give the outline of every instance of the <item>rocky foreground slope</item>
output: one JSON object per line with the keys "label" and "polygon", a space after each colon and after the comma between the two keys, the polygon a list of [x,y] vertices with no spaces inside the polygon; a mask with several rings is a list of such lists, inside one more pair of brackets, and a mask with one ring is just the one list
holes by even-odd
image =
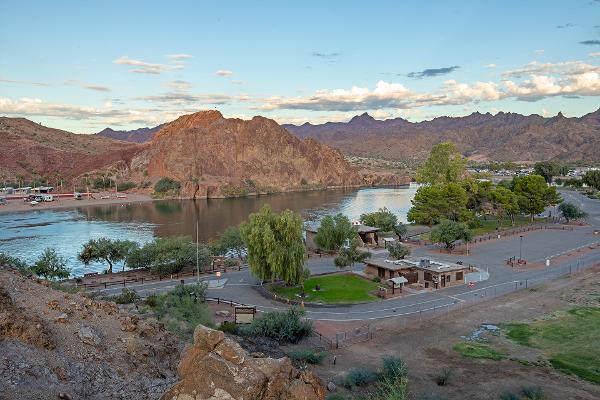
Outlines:
{"label": "rocky foreground slope", "polygon": [[291,125],[282,125],[300,138],[310,137],[339,149],[347,154],[369,157],[410,160],[417,160],[426,158],[432,146],[442,141],[453,141],[463,154],[475,160],[520,161],[535,161],[552,159],[563,160],[600,160],[600,109],[579,118],[566,118],[561,113],[548,119],[535,114],[527,116],[515,113],[482,114],[477,112],[464,117],[439,117],[432,120],[415,123],[399,118],[384,120],[376,120],[366,113],[355,117],[346,123],[327,123],[319,125],[305,124],[299,126]]}

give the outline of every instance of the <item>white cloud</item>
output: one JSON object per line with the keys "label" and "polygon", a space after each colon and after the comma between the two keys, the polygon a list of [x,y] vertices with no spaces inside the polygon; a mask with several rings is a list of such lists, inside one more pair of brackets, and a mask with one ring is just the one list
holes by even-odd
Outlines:
{"label": "white cloud", "polygon": [[215,75],[223,77],[227,77],[227,78],[232,76],[233,74],[233,72],[229,70],[217,70],[215,73]]}
{"label": "white cloud", "polygon": [[177,91],[188,91],[191,89],[192,85],[191,83],[186,81],[180,80],[175,80],[168,82],[166,85],[170,88]]}
{"label": "white cloud", "polygon": [[180,61],[189,59],[193,58],[193,56],[188,54],[170,54],[172,55],[167,55],[168,58],[173,60],[177,60]]}
{"label": "white cloud", "polygon": [[172,65],[165,64],[151,63],[145,62],[140,60],[132,59],[126,56],[121,56],[120,58],[113,60],[114,64],[135,66],[129,71],[135,73],[154,74],[158,74],[169,71],[183,68],[183,64],[179,63]]}
{"label": "white cloud", "polygon": [[484,65],[485,68],[496,68],[496,64],[492,63]]}
{"label": "white cloud", "polygon": [[546,51],[543,49],[537,49],[533,51],[535,52],[533,53],[540,55],[544,53]]}
{"label": "white cloud", "polygon": [[589,53],[589,56],[594,58],[599,57],[600,57],[600,52],[591,52],[593,53]]}
{"label": "white cloud", "polygon": [[5,79],[0,79],[0,83],[20,84],[27,85],[42,87],[46,87],[51,86],[51,84],[42,82],[26,81],[17,80]]}

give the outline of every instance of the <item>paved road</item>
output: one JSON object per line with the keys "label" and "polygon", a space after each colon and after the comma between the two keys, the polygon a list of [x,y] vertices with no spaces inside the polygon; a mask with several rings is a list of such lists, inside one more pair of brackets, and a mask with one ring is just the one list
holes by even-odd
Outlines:
{"label": "paved road", "polygon": [[[417,249],[413,253],[414,257],[428,256],[448,261],[462,260],[489,272],[489,280],[477,283],[474,289],[464,285],[392,299],[350,306],[306,307],[307,315],[311,319],[340,321],[369,320],[416,313],[434,308],[440,308],[478,300],[482,297],[503,294],[528,285],[555,278],[570,271],[574,272],[582,268],[600,262],[600,249],[587,251],[577,258],[563,259],[555,259],[580,247],[600,242],[600,235],[593,235],[594,230],[600,228],[600,201],[591,200],[576,192],[562,191],[565,200],[577,204],[588,213],[588,221],[591,226],[576,228],[572,231],[554,230],[539,230],[524,234],[522,247],[523,257],[530,263],[543,263],[548,257],[551,261],[551,267],[527,271],[517,271],[506,265],[504,260],[512,256],[519,256],[521,238],[517,235],[478,244],[472,248],[472,254],[468,257],[437,253],[434,245]],[[228,279],[223,288],[208,290],[209,296],[224,298],[255,306],[261,311],[281,310],[286,308],[285,304],[265,298],[254,288],[260,283],[251,276],[248,270],[223,273],[222,279]],[[163,281],[130,286],[143,295],[165,291],[177,285],[180,281]],[[307,265],[313,274],[336,270],[331,257],[313,258],[307,260]],[[114,294],[120,292],[121,288],[112,288],[103,293]],[[193,283],[196,278],[190,278],[185,283]]]}

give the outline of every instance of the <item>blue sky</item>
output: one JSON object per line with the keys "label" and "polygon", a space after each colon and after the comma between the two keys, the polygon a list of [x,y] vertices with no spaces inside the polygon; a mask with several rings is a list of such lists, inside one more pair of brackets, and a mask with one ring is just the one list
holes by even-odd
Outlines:
{"label": "blue sky", "polygon": [[596,110],[600,105],[600,0],[545,1],[420,1],[307,1],[297,2],[267,1],[172,1],[168,2],[108,1],[4,2],[0,18],[0,115],[21,116],[55,127],[83,133],[95,132],[107,126],[122,130],[153,125],[174,119],[179,115],[205,109],[219,109],[225,116],[248,118],[260,114],[284,123],[343,121],[366,111],[378,118],[404,117],[415,122],[443,115],[458,116],[478,111],[495,113],[500,111],[551,116],[561,111],[568,116],[578,116]]}

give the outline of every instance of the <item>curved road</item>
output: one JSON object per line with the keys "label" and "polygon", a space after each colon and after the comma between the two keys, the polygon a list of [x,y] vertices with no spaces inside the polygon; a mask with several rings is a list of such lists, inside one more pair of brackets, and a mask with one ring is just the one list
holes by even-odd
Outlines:
{"label": "curved road", "polygon": [[[594,230],[600,228],[600,201],[589,199],[577,192],[560,191],[565,200],[577,204],[589,214],[587,220],[590,226],[578,227],[573,230],[539,230],[525,234],[523,238],[523,258],[529,262],[543,264],[546,259],[550,259],[550,267],[526,271],[516,271],[505,264],[505,260],[512,256],[519,256],[520,238],[516,235],[475,245],[469,257],[436,253],[433,246],[414,249],[412,256],[416,258],[427,257],[450,261],[462,260],[489,272],[489,280],[477,282],[474,289],[463,285],[396,298],[348,306],[306,307],[307,316],[314,320],[345,321],[371,320],[404,315],[416,315],[420,312],[429,312],[450,307],[459,307],[463,304],[481,300],[485,297],[499,295],[559,277],[570,272],[574,273],[600,262],[600,246],[596,249],[587,249],[578,257],[560,257],[576,249],[600,242],[600,235],[595,235]],[[208,295],[256,306],[259,311],[281,310],[288,307],[283,303],[265,298],[254,287],[260,283],[246,270],[224,273],[220,279],[228,279],[222,288],[208,289]],[[143,295],[165,291],[177,285],[180,281],[164,281],[149,284],[129,285]],[[331,258],[310,258],[306,264],[313,274],[337,270]],[[113,288],[103,291],[104,295],[120,293],[121,288]],[[196,279],[190,278],[185,283],[193,283]],[[382,257],[388,251],[379,251]],[[203,280],[215,280],[212,276]]]}

